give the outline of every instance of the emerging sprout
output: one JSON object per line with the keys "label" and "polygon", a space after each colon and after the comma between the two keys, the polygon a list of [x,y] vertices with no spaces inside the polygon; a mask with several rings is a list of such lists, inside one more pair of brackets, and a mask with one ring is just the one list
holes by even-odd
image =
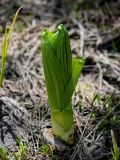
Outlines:
{"label": "emerging sprout", "polygon": [[72,59],[72,55],[70,45],[68,32],[67,31],[63,25],[59,25],[58,27],[58,31],[55,33],[49,32],[48,30],[44,30],[43,34],[42,35],[42,53],[44,72],[45,77],[48,96],[50,106],[51,110],[51,115],[52,127],[54,135],[69,144],[73,144],[74,142],[74,132],[73,117],[73,113],[71,99],[72,96],[74,91],[79,77],[85,62],[85,59]]}

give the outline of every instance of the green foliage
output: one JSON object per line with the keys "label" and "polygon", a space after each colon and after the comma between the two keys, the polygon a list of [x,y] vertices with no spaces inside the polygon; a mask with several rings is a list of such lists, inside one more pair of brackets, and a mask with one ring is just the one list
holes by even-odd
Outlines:
{"label": "green foliage", "polygon": [[113,160],[119,160],[120,156],[119,147],[118,149],[117,143],[113,130],[111,130],[111,135],[113,147],[112,156],[113,156]]}
{"label": "green foliage", "polygon": [[95,101],[97,101],[97,102],[100,107],[101,103],[101,98],[99,94],[95,93],[94,92],[93,98],[91,104],[92,107]]}
{"label": "green foliage", "polygon": [[53,154],[53,150],[51,146],[49,145],[42,145],[39,150],[40,153],[46,156],[52,156]]}
{"label": "green foliage", "polygon": [[5,148],[1,147],[0,148],[0,160],[11,160],[9,159],[16,160],[23,160],[23,155],[24,157],[26,147],[24,143],[21,141],[18,142],[19,148],[19,149],[17,153],[13,152],[11,155]]}
{"label": "green foliage", "polygon": [[0,160],[9,160],[8,154],[5,148],[1,147],[0,148]]}
{"label": "green foliage", "polygon": [[6,65],[6,61],[8,50],[9,45],[10,41],[11,34],[13,30],[15,23],[19,13],[22,8],[21,6],[16,13],[11,26],[7,34],[7,26],[6,28],[4,36],[4,39],[2,49],[2,62],[0,74],[0,87],[2,87],[4,79]]}
{"label": "green foliage", "polygon": [[16,155],[15,151],[13,154],[15,160],[22,160],[24,155],[25,149],[26,147],[22,141],[20,141],[18,142],[19,146],[19,151]]}
{"label": "green foliage", "polygon": [[56,136],[65,141],[68,143],[73,143],[74,128],[73,127],[73,114],[71,102],[71,98],[75,89],[77,82],[85,62],[85,59],[72,59],[72,55],[70,45],[68,33],[64,26],[63,25],[59,25],[58,27],[58,31],[55,33],[49,32],[48,30],[44,30],[43,34],[42,35],[42,52],[44,71],[47,89],[48,97],[51,109],[51,115],[53,132]]}

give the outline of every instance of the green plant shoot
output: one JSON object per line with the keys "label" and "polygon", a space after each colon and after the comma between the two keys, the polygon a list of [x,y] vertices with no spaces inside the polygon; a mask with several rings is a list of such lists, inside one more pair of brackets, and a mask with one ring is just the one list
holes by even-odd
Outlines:
{"label": "green plant shoot", "polygon": [[51,117],[53,134],[57,137],[69,144],[73,144],[75,139],[74,134],[73,115],[72,104],[71,99],[77,83],[85,62],[85,58],[77,59],[72,59],[72,55],[70,45],[69,36],[67,31],[65,27],[62,24],[58,26],[58,29],[56,33],[49,32],[48,30],[44,30],[42,36],[42,53],[44,72],[45,77],[48,96],[48,98],[51,110]]}
{"label": "green plant shoot", "polygon": [[15,23],[19,13],[22,8],[21,6],[16,13],[11,26],[10,27],[10,28],[7,34],[7,26],[5,30],[3,45],[2,48],[2,61],[0,75],[0,87],[4,86],[3,85],[4,77],[5,73],[6,61],[8,50],[10,40],[11,34],[13,30]]}
{"label": "green plant shoot", "polygon": [[111,130],[111,135],[113,147],[112,156],[113,156],[113,160],[119,160],[120,156],[119,148],[117,144],[117,141],[114,134],[113,130]]}
{"label": "green plant shoot", "polygon": [[0,160],[9,160],[8,154],[6,149],[0,146]]}

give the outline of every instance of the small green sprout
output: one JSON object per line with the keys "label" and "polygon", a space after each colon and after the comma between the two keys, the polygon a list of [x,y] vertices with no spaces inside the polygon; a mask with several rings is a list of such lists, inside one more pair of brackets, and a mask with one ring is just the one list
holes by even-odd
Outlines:
{"label": "small green sprout", "polygon": [[77,83],[85,62],[85,58],[77,59],[72,59],[72,55],[70,45],[69,36],[67,30],[62,24],[58,26],[58,31],[55,33],[49,32],[48,30],[44,30],[43,34],[42,35],[42,54],[44,71],[49,103],[50,103],[51,113],[52,128],[54,135],[69,144],[73,144],[75,139],[74,135],[73,114],[71,99]]}
{"label": "small green sprout", "polygon": [[52,156],[53,154],[53,150],[51,146],[49,145],[42,145],[39,150],[41,154],[45,155],[46,156]]}
{"label": "small green sprout", "polygon": [[9,160],[8,154],[5,148],[1,147],[0,148],[0,160]]}
{"label": "small green sprout", "polygon": [[17,153],[14,152],[13,155],[15,160],[22,160],[23,158],[26,147],[24,143],[25,142],[19,141],[18,140],[19,148],[19,152]]}
{"label": "small green sprout", "polygon": [[113,160],[119,160],[120,156],[120,152],[119,149],[117,145],[117,141],[114,134],[113,130],[111,130],[111,135],[113,147],[112,156],[113,156]]}
{"label": "small green sprout", "polygon": [[6,65],[6,61],[8,50],[9,45],[10,41],[10,39],[14,26],[19,13],[22,8],[21,6],[16,13],[11,26],[7,34],[7,26],[5,30],[3,45],[2,48],[2,61],[0,75],[0,87],[4,86],[3,85],[5,72]]}
{"label": "small green sprout", "polygon": [[97,101],[98,105],[101,106],[101,98],[99,94],[95,93],[94,92],[93,98],[91,104],[91,106],[93,106],[95,101]]}

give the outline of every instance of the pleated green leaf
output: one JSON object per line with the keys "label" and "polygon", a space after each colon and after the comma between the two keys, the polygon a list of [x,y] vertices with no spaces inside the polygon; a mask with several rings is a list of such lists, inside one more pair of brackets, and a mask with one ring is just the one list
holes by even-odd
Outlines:
{"label": "pleated green leaf", "polygon": [[58,28],[57,32],[53,33],[48,31],[49,30],[44,30],[43,34],[42,35],[42,53],[43,61],[44,73],[45,77],[48,96],[49,103],[51,108],[51,116],[53,132],[56,136],[68,143],[70,144],[74,142],[74,135],[73,118],[73,114],[71,102],[71,98],[75,89],[78,80],[83,67],[85,62],[85,59],[72,59],[72,55],[70,45],[69,36],[67,31],[63,25],[59,25]]}
{"label": "pleated green leaf", "polygon": [[[64,89],[64,83],[65,79],[63,69],[61,66],[60,60],[57,57],[50,43],[51,42],[48,37],[47,39],[45,38],[50,36],[48,35],[52,35],[46,31],[43,33],[42,50],[43,56],[43,60],[44,72],[46,80],[46,84],[47,88],[49,101],[52,108],[57,109],[59,108],[60,110],[61,104],[61,99]],[[57,105],[57,108],[56,107]]]}
{"label": "pleated green leaf", "polygon": [[66,106],[69,102],[70,100],[71,102],[71,98],[75,89],[77,83],[80,76],[80,74],[82,70],[85,63],[85,59],[83,58],[79,59],[72,59],[72,74],[68,83],[65,91],[63,95],[63,99],[62,100],[63,106]]}

